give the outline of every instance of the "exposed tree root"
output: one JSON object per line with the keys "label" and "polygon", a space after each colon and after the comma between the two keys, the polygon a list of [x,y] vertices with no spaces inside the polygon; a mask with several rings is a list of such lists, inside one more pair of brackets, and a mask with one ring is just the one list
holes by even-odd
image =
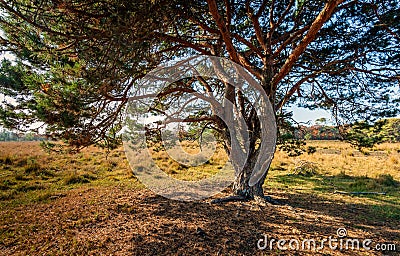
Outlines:
{"label": "exposed tree root", "polygon": [[285,204],[281,202],[277,200],[276,200],[269,196],[257,196],[252,199],[250,198],[239,195],[232,195],[230,196],[225,197],[221,198],[218,198],[211,201],[211,204],[216,204],[229,202],[238,201],[249,201],[254,200],[255,203],[261,205],[261,206],[265,206],[269,204],[276,205],[283,205]]}
{"label": "exposed tree root", "polygon": [[269,196],[256,196],[254,199],[256,203],[260,205],[265,206],[269,204],[276,205],[285,205],[284,203],[278,200],[276,200]]}
{"label": "exposed tree root", "polygon": [[237,195],[231,195],[231,196],[220,198],[215,199],[210,202],[213,204],[224,203],[228,202],[237,201],[248,201],[249,199],[243,196]]}

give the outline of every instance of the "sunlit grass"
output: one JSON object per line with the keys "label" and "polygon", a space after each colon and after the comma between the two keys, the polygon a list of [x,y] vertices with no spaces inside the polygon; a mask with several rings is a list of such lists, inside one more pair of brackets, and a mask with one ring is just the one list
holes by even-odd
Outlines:
{"label": "sunlit grass", "polygon": [[[289,157],[286,153],[277,151],[274,158],[265,185],[266,193],[276,191],[284,191],[288,193],[306,193],[311,194],[318,193],[321,197],[336,198],[349,202],[357,200],[365,204],[373,205],[377,213],[387,212],[387,216],[400,217],[400,195],[399,191],[400,171],[400,144],[382,144],[365,154],[360,153],[346,143],[337,141],[311,141],[307,144],[316,148],[316,152],[312,154],[306,154],[296,157]],[[84,150],[76,154],[67,154],[45,153],[37,143],[31,142],[18,143],[14,142],[1,143],[0,152],[0,207],[30,203],[46,202],[72,189],[84,187],[121,187],[131,189],[145,189],[143,185],[137,180],[128,164],[122,147],[109,152],[93,147]],[[228,158],[222,147],[218,146],[217,150],[207,159],[199,158],[197,167],[184,162],[180,162],[170,157],[165,150],[150,149],[152,156],[159,168],[172,177],[177,179],[193,181],[208,178],[217,173],[226,163]],[[386,192],[386,195],[365,195],[355,196],[334,194],[335,191],[353,192],[357,191]],[[186,142],[182,143],[185,153],[193,155],[199,153],[201,149],[197,143]]]}
{"label": "sunlit grass", "polygon": [[[151,154],[153,158],[156,162],[158,167],[172,177],[176,179],[191,181],[199,180],[208,178],[217,173],[227,163],[228,157],[224,150],[223,150],[222,146],[218,146],[216,151],[210,154],[209,158],[199,157],[198,162],[194,161],[193,160],[194,164],[188,163],[184,161],[180,162],[170,156],[166,150],[154,150],[154,148],[151,149]],[[186,153],[193,156],[200,153],[201,149],[198,143],[194,142],[182,142],[183,151]],[[178,158],[185,159],[185,157],[180,157],[178,154]]]}
{"label": "sunlit grass", "polygon": [[112,186],[121,185],[128,188],[141,188],[142,186],[136,179],[131,172],[122,149],[109,152],[93,147],[86,149],[79,153],[75,154],[68,154],[46,153],[41,149],[38,143],[32,142],[23,142],[19,143],[13,142],[2,142],[0,149],[0,206],[15,205],[36,202],[44,202],[51,198],[71,189],[84,186]]}
{"label": "sunlit grass", "polygon": [[[307,143],[317,148],[317,151],[313,154],[304,154],[296,158],[289,157],[283,152],[277,152],[270,169],[265,186],[267,190],[272,190],[286,191],[289,193],[303,193],[312,194],[316,193],[320,196],[329,199],[336,198],[349,203],[358,203],[371,205],[373,210],[372,213],[391,218],[400,218],[400,166],[399,162],[400,158],[400,144],[382,144],[364,154],[357,151],[346,143],[337,141],[311,141]],[[342,195],[334,194],[335,191],[350,192],[385,192],[387,195],[376,195],[372,194],[368,195]],[[309,175],[304,171],[299,173],[298,169],[304,163],[308,163],[310,168],[314,168],[314,173]]]}

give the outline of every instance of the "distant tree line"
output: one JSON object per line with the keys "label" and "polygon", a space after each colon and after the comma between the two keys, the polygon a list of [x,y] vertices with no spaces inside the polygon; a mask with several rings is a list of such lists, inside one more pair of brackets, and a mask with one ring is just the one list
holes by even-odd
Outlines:
{"label": "distant tree line", "polygon": [[310,146],[306,146],[306,140],[343,140],[349,142],[351,146],[355,147],[362,152],[367,148],[371,148],[377,144],[385,142],[395,143],[396,142],[400,142],[400,118],[392,118],[390,119],[382,119],[373,123],[363,122],[357,122],[340,126],[331,126],[326,124],[326,119],[315,122],[318,124],[312,126],[296,125],[290,122],[283,123],[284,129],[280,129],[280,132],[277,144],[279,149],[285,152],[290,156],[298,156],[304,153],[311,153],[315,152],[315,147]]}
{"label": "distant tree line", "polygon": [[321,125],[317,124],[319,125],[305,126],[301,126],[298,133],[299,138],[307,140],[337,140],[342,139],[342,137],[340,133],[338,128],[334,126]]}
{"label": "distant tree line", "polygon": [[[299,126],[295,133],[295,139],[312,140],[340,140],[345,139],[351,141],[349,142],[364,140],[366,144],[370,143],[389,142],[393,143],[400,142],[400,118],[394,118],[390,119],[386,119],[380,120],[372,124],[368,124],[364,122],[356,123],[343,127],[340,129],[335,126],[320,124],[309,126]],[[26,133],[17,133],[4,129],[0,129],[0,141],[41,141],[46,140],[46,136],[32,132]]]}
{"label": "distant tree line", "polygon": [[17,133],[4,129],[0,130],[0,141],[42,141],[46,139],[46,138],[44,135],[38,134],[32,132],[26,133]]}
{"label": "distant tree line", "polygon": [[366,144],[385,142],[400,142],[400,118],[392,118],[390,119],[383,119],[371,124],[364,122],[358,122],[340,127],[318,124],[310,126],[300,126],[295,135],[298,139],[313,140],[336,140],[345,139],[351,142],[356,141],[364,140]]}
{"label": "distant tree line", "polygon": [[383,127],[384,134],[386,141],[391,142],[400,142],[400,118],[394,118],[392,119],[387,119],[387,122]]}

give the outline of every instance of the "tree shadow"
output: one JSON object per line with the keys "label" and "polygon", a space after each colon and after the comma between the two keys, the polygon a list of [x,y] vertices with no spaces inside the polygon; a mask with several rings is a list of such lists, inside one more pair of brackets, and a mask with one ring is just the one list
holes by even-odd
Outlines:
{"label": "tree shadow", "polygon": [[[399,222],[398,220],[388,225],[385,218],[370,219],[357,218],[363,214],[370,214],[371,206],[359,203],[346,203],[345,201],[301,193],[276,193],[272,194],[285,200],[292,206],[271,206],[261,207],[251,202],[233,202],[220,205],[210,204],[206,202],[182,202],[169,200],[158,196],[152,196],[142,199],[136,209],[147,209],[147,212],[136,212],[135,216],[140,220],[142,229],[132,236],[132,254],[137,255],[165,254],[184,255],[190,254],[215,255],[259,255],[271,253],[271,251],[263,251],[257,248],[257,242],[266,235],[271,239],[314,239],[318,242],[330,236],[337,237],[337,228],[345,228],[349,230],[348,238],[371,239],[376,243],[395,241],[399,234],[398,230],[394,232]],[[286,251],[278,250],[275,244],[272,253],[292,255],[308,255],[312,251]],[[360,250],[340,252],[344,255],[376,255],[381,252]],[[339,253],[326,247],[320,253]],[[383,252],[386,256],[392,252]]]}
{"label": "tree shadow", "polygon": [[[313,193],[291,190],[274,190],[270,189],[266,192],[274,198],[285,201],[288,205],[278,206],[272,205],[260,206],[252,202],[229,202],[225,204],[210,204],[211,199],[195,202],[173,201],[157,195],[146,189],[135,190],[125,189],[105,188],[103,189],[88,189],[84,191],[72,191],[66,196],[55,200],[51,203],[29,205],[17,209],[15,213],[9,215],[7,223],[0,232],[23,233],[0,243],[0,251],[7,255],[12,255],[22,251],[26,254],[45,253],[59,253],[62,247],[64,253],[78,255],[256,255],[306,255],[315,254],[315,250],[279,250],[276,241],[280,239],[295,239],[301,242],[304,239],[314,239],[317,243],[330,237],[337,238],[337,229],[347,228],[349,238],[370,239],[375,243],[393,242],[400,246],[398,239],[400,223],[399,219],[390,219],[386,216],[377,216],[373,219],[361,217],[372,215],[374,206],[359,201],[349,202],[345,196],[319,192]],[[321,255],[391,255],[390,251],[342,250],[333,250],[325,248],[317,252]],[[276,240],[271,249],[260,250],[256,247],[259,240],[262,244],[266,235],[269,241]],[[230,191],[225,191],[220,197],[226,196]]]}

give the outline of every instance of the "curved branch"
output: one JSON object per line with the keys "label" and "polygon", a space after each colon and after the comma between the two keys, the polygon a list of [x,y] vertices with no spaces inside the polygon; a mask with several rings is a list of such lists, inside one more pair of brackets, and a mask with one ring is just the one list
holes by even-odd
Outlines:
{"label": "curved branch", "polygon": [[272,86],[275,87],[290,71],[293,66],[300,56],[302,54],[303,54],[308,45],[315,39],[318,32],[326,21],[331,17],[335,10],[338,5],[345,0],[332,0],[326,3],[323,9],[316,18],[312,24],[309,30],[303,39],[300,43],[292,52],[280,70],[274,77],[271,82]]}
{"label": "curved branch", "polygon": [[309,79],[314,77],[318,75],[319,73],[320,72],[316,72],[314,73],[309,75],[301,79],[294,85],[291,88],[285,95],[283,99],[277,104],[276,109],[277,110],[281,109],[285,103],[289,100],[294,93],[300,89],[301,85]]}
{"label": "curved branch", "polygon": [[233,44],[231,36],[229,30],[226,25],[226,23],[224,19],[220,14],[215,0],[207,0],[208,6],[209,6],[209,10],[215,21],[218,27],[223,40],[225,42],[227,50],[232,60],[236,62],[236,63],[240,63],[239,57],[237,52]]}
{"label": "curved branch", "polygon": [[170,35],[157,32],[156,31],[155,35],[163,39],[167,40],[171,42],[175,42],[187,47],[191,48],[201,53],[206,55],[210,55],[211,53],[208,51],[202,48],[203,47],[205,46],[197,44],[188,41],[181,38]]}
{"label": "curved branch", "polygon": [[252,22],[257,40],[261,46],[265,53],[267,53],[267,48],[266,44],[264,40],[264,36],[262,32],[260,24],[258,18],[254,13],[250,5],[249,1],[246,1],[246,5],[247,13],[248,16]]}

